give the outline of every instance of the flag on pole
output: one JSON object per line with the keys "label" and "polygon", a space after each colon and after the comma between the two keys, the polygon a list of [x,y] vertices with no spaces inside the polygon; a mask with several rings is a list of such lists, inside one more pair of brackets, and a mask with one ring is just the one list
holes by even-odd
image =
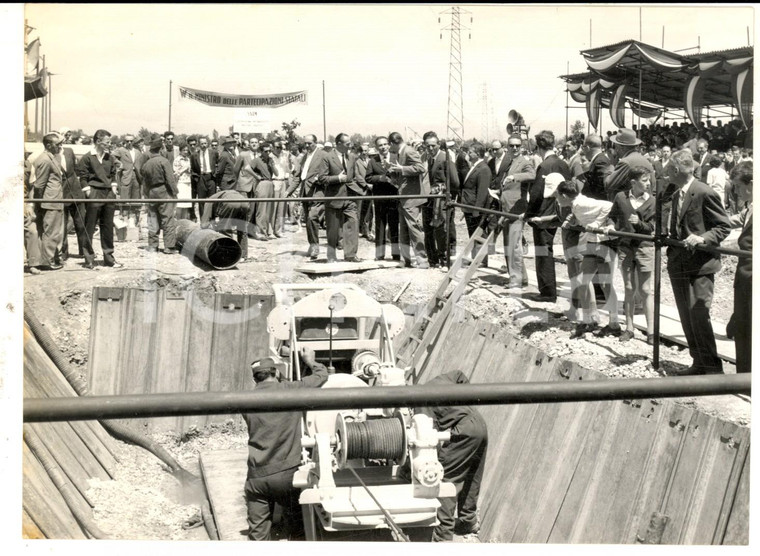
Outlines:
{"label": "flag on pole", "polygon": [[38,37],[26,46],[26,75],[36,75],[39,68],[40,52],[40,41]]}

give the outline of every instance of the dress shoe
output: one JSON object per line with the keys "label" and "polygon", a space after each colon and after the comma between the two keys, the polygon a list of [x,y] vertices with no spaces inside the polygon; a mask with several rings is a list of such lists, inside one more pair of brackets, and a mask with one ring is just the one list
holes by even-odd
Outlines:
{"label": "dress shoe", "polygon": [[375,257],[374,261],[384,261],[387,259],[384,257]]}
{"label": "dress shoe", "polygon": [[668,374],[679,376],[704,375],[705,371],[701,368],[694,366],[690,366],[690,367],[683,369],[674,370],[669,372]]}
{"label": "dress shoe", "polygon": [[413,267],[413,264],[411,260],[406,260],[406,259],[402,261],[401,268],[409,268]]}
{"label": "dress shoe", "polygon": [[370,233],[371,234],[367,234],[366,238],[369,242],[373,242],[375,241],[375,237],[374,235]]}
{"label": "dress shoe", "polygon": [[58,264],[54,262],[52,264],[40,267],[43,270],[53,271],[62,269],[64,265]]}
{"label": "dress shoe", "polygon": [[557,301],[557,297],[555,296],[541,295],[537,295],[532,298],[533,301],[549,303],[554,303]]}
{"label": "dress shoe", "polygon": [[344,257],[344,262],[359,263],[363,261],[361,258],[357,257],[346,257],[345,259]]}
{"label": "dress shoe", "polygon": [[41,274],[41,272],[39,268],[35,267],[29,267],[29,273],[33,275],[37,275]]}
{"label": "dress shoe", "polygon": [[420,269],[428,269],[430,268],[430,264],[426,261],[421,261],[423,262],[418,263],[417,268]]}
{"label": "dress shoe", "polygon": [[85,262],[83,265],[83,268],[93,270],[95,267],[94,263]]}
{"label": "dress shoe", "polygon": [[251,234],[252,239],[260,241],[268,241],[268,240],[267,236],[256,232],[253,232],[252,236]]}
{"label": "dress shoe", "polygon": [[633,331],[625,330],[620,334],[619,341],[622,342],[627,342],[634,338],[634,333]]}
{"label": "dress shoe", "polygon": [[164,254],[170,255],[177,254],[179,253],[177,249],[171,248],[165,248],[163,251]]}
{"label": "dress shoe", "polygon": [[392,255],[391,259],[394,261],[400,261],[401,259],[400,255]]}
{"label": "dress shoe", "polygon": [[316,253],[309,255],[310,262],[311,261],[317,261],[319,257],[319,254],[317,253]]}
{"label": "dress shoe", "polygon": [[122,268],[125,266],[121,263],[119,263],[115,261],[113,261],[109,263],[104,263],[104,266],[114,268]]}
{"label": "dress shoe", "polygon": [[282,233],[280,232],[274,232],[274,237],[279,238],[280,238],[284,237]]}
{"label": "dress shoe", "polygon": [[595,336],[599,337],[612,336],[618,337],[622,335],[622,330],[620,326],[611,326],[608,324],[603,327],[595,332]]}
{"label": "dress shoe", "polygon": [[582,337],[588,332],[592,332],[597,326],[593,323],[579,323],[570,335],[570,339],[577,339]]}

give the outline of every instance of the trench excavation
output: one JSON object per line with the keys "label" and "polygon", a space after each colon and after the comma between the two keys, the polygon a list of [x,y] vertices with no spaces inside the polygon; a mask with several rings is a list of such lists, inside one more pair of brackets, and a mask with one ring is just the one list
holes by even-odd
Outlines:
{"label": "trench excavation", "polygon": [[[704,544],[748,544],[749,465],[750,430],[672,400],[635,400],[478,407],[489,427],[488,457],[480,496],[480,542],[521,543]],[[249,363],[268,354],[271,340],[266,318],[278,305],[275,295],[211,294],[166,289],[98,288],[93,288],[87,385],[92,395],[251,390]],[[110,538],[92,517],[97,507],[88,492],[88,482],[115,480],[115,440],[96,422],[25,424],[23,524],[26,538]],[[461,369],[473,383],[610,380],[601,373],[544,353],[520,339],[456,306],[444,321],[415,374],[421,383],[445,372]],[[199,452],[197,471],[204,481],[196,483],[193,501],[211,539],[243,540],[246,526],[242,487],[245,480],[247,452],[244,439],[234,447]],[[25,397],[77,395],[41,338],[28,328],[25,332]],[[128,420],[127,427],[150,436],[169,432],[182,437],[229,422],[229,417],[211,415]],[[363,531],[317,534],[325,540],[393,540],[387,528],[380,534]],[[371,326],[361,330],[347,318],[334,329],[335,338],[377,338]],[[350,378],[351,355],[335,348],[336,377]],[[323,317],[314,317],[299,330],[322,342]],[[337,485],[352,484],[358,498],[360,489],[345,470],[335,476]],[[413,540],[425,539],[425,527],[407,527]],[[396,358],[403,358],[402,334],[393,337]],[[368,486],[394,482],[377,471]],[[166,474],[183,468],[162,457]],[[408,314],[402,324],[408,328],[414,318]],[[399,516],[405,508],[390,508]],[[365,496],[360,504],[372,507]]]}

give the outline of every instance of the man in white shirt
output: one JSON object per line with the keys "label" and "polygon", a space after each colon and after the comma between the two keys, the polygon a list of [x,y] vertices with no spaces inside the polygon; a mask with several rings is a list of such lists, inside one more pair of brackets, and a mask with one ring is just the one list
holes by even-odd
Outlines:
{"label": "man in white shirt", "polygon": [[[291,163],[288,151],[283,149],[283,143],[280,139],[273,142],[271,155],[273,162],[274,172],[272,179],[274,186],[274,191],[273,196],[277,198],[284,198],[286,193],[288,181],[291,170]],[[276,237],[281,237],[284,233],[284,220],[285,202],[275,203],[270,213],[270,223]]]}

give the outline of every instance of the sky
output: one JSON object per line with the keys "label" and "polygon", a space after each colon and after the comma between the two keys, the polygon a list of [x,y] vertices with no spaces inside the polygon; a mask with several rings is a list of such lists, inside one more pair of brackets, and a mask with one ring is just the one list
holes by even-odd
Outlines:
{"label": "sky", "polygon": [[[223,135],[234,120],[234,109],[209,107],[193,101],[179,100],[178,85],[225,93],[264,94],[308,89],[309,104],[271,110],[273,128],[296,117],[303,125],[298,132],[322,134],[322,80],[325,84],[327,135],[341,132],[371,134],[397,130],[407,134],[433,129],[446,134],[450,50],[449,15],[450,5],[86,5],[28,4],[24,13],[33,30],[29,39],[40,37],[48,68],[55,74],[52,83],[53,127],[81,128],[90,134],[100,126],[120,135],[143,127],[162,132],[168,125],[169,81],[173,82],[172,130],[179,133],[220,131]],[[560,75],[587,70],[579,50],[639,37],[639,7],[467,5],[461,23],[470,29],[461,31],[465,136],[504,137],[508,111],[513,108],[522,113],[533,131],[547,128],[564,135],[566,97]],[[747,26],[754,43],[754,9],[748,6],[730,7],[691,6],[654,7],[647,5],[641,9],[641,39],[646,43],[661,46],[664,25],[666,49],[681,49],[701,45],[701,52],[747,46]],[[586,121],[585,110],[571,100],[570,120]]]}

